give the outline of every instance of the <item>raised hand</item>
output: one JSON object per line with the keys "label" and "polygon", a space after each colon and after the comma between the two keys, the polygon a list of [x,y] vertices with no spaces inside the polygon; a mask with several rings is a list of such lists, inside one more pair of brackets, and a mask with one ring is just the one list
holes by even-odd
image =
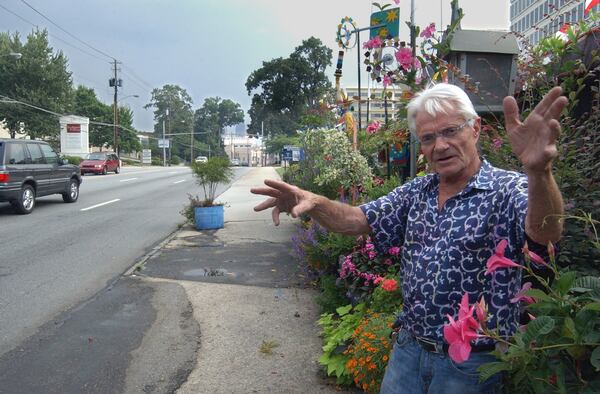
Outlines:
{"label": "raised hand", "polygon": [[557,155],[556,141],[560,134],[560,115],[567,103],[567,98],[561,95],[562,91],[561,87],[555,87],[548,92],[525,120],[521,123],[519,111],[516,101],[513,97],[505,97],[503,104],[507,133],[513,153],[520,159],[526,173],[533,172],[541,172],[550,170],[552,162]]}
{"label": "raised hand", "polygon": [[279,225],[279,214],[285,212],[290,214],[295,218],[302,214],[311,210],[314,206],[313,200],[311,199],[312,193],[303,190],[295,186],[279,181],[266,179],[264,182],[267,187],[263,187],[251,188],[251,193],[269,196],[269,198],[253,208],[258,212],[269,208],[273,208],[272,213],[272,218],[275,225]]}

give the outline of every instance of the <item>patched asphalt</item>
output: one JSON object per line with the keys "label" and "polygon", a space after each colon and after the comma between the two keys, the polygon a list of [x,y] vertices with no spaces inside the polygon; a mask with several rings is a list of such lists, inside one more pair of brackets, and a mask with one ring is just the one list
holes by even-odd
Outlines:
{"label": "patched asphalt", "polygon": [[[146,262],[139,274],[159,278],[203,282],[280,288],[293,287],[307,287],[307,276],[292,255],[290,243],[280,243],[255,240],[243,243],[230,243],[219,238],[217,230],[201,231],[188,231],[186,235],[173,240]],[[247,230],[252,231],[252,226],[246,226]],[[239,223],[230,225],[243,226]]]}
{"label": "patched asphalt", "polygon": [[[171,392],[184,381],[194,367],[200,335],[198,323],[193,319],[191,306],[182,287],[173,283],[152,284],[135,277],[122,278],[85,303],[63,314],[45,325],[33,336],[18,347],[0,357],[0,393],[126,393],[126,383],[138,389],[130,392]],[[143,343],[154,351],[160,351],[159,357],[146,356],[143,361],[136,361],[135,351]],[[146,333],[151,332],[158,323],[162,326],[158,330],[171,335],[161,335],[149,340]],[[170,317],[159,319],[165,312],[155,307],[168,303]]]}

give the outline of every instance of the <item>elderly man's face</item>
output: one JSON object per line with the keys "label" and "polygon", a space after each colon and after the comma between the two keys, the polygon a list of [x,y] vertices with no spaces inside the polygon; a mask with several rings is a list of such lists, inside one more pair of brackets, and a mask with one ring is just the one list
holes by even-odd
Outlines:
{"label": "elderly man's face", "polygon": [[425,112],[417,112],[416,121],[417,136],[421,144],[421,149],[428,161],[444,181],[449,182],[459,182],[468,180],[478,170],[480,162],[476,146],[480,129],[480,118],[473,119],[472,126],[465,121],[469,120],[457,114],[440,114],[434,118]]}

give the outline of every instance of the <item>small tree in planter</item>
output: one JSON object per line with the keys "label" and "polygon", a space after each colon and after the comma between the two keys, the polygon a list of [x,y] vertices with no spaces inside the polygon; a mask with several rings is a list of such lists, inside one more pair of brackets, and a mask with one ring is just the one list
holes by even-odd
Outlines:
{"label": "small tree in planter", "polygon": [[228,158],[224,157],[214,157],[205,162],[196,162],[192,163],[191,167],[197,183],[203,188],[204,194],[204,200],[194,199],[190,199],[190,203],[194,206],[194,211],[196,226],[197,229],[211,229],[222,228],[224,224],[223,209],[223,203],[214,203],[217,186],[220,184],[229,182],[233,176],[233,171],[230,166]]}

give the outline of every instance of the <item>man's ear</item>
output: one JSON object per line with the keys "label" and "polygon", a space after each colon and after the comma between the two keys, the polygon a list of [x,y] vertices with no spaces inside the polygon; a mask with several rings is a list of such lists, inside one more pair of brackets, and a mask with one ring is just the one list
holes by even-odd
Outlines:
{"label": "man's ear", "polygon": [[476,117],[473,126],[474,133],[474,137],[477,139],[479,138],[481,129],[481,119],[480,117]]}

